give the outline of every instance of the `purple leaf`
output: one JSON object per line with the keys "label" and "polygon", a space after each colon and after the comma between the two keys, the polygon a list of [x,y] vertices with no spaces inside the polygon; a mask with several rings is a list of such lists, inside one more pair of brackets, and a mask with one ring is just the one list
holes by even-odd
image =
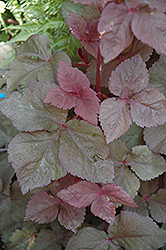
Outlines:
{"label": "purple leaf", "polygon": [[42,191],[32,196],[27,206],[25,220],[30,220],[35,221],[41,223],[48,223],[52,221],[57,218],[58,212],[58,208],[60,204],[60,200],[57,198],[48,194],[47,192]]}
{"label": "purple leaf", "polygon": [[166,32],[165,34],[166,26],[166,17],[164,13],[155,11],[149,11],[143,10],[135,13],[131,23],[131,27],[133,32],[136,37],[144,43],[147,44],[152,47],[156,50],[164,54],[166,54]]}
{"label": "purple leaf", "polygon": [[166,99],[163,94],[158,91],[157,89],[151,88],[147,88],[138,93],[133,95],[131,99],[131,115],[132,119],[138,126],[145,127],[150,127],[160,125],[165,123],[166,121]]}
{"label": "purple leaf", "polygon": [[103,7],[109,2],[113,0],[71,0],[75,2],[73,3],[79,3],[91,5],[93,4],[98,7]]}
{"label": "purple leaf", "polygon": [[129,104],[118,98],[110,98],[108,99],[103,101],[100,108],[100,114],[99,118],[106,137],[107,143],[108,143],[113,140],[118,138],[127,131],[132,123],[131,117],[130,115]]}
{"label": "purple leaf", "polygon": [[104,58],[104,63],[107,63],[113,59],[117,56],[132,43],[134,37],[130,27],[132,18],[133,17],[133,13],[129,11],[127,7],[121,4],[109,3],[103,11],[100,18],[98,27],[98,31],[101,35],[101,42],[100,46],[101,50],[101,53]]}
{"label": "purple leaf", "polygon": [[69,15],[67,23],[72,34],[78,39],[82,41],[81,43],[87,51],[95,57],[97,58],[98,44],[99,46],[98,40],[99,42],[99,34],[97,30],[98,23],[98,19],[94,19],[90,20],[87,24],[83,17],[73,12],[69,12]]}
{"label": "purple leaf", "polygon": [[146,68],[146,66],[142,59],[140,55],[136,55],[130,59],[128,59],[121,63],[112,73],[110,78],[109,79],[109,90],[115,95],[119,96],[121,99],[130,98],[133,94],[138,92],[145,88],[148,84],[148,72]]}

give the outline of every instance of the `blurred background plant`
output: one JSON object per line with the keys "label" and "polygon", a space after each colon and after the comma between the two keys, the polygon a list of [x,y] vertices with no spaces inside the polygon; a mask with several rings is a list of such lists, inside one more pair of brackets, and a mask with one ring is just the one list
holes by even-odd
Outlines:
{"label": "blurred background plant", "polygon": [[80,42],[72,35],[66,23],[62,14],[62,4],[69,1],[61,0],[8,0],[6,1],[0,1],[0,20],[1,28],[0,37],[0,41],[7,42],[8,40],[10,44],[17,43],[17,45],[22,42],[28,39],[31,35],[36,34],[41,34],[46,36],[50,41],[50,45],[53,51],[57,50],[64,51],[71,57],[73,57],[77,48],[80,46]]}

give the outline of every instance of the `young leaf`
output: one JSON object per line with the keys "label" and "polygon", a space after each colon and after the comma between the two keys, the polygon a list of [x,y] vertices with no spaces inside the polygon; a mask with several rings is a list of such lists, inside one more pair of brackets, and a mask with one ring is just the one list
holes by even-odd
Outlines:
{"label": "young leaf", "polygon": [[98,19],[94,19],[90,20],[87,24],[83,17],[73,12],[70,12],[69,15],[67,23],[72,34],[78,39],[82,41],[81,43],[87,51],[89,53],[95,57],[96,59],[97,57],[97,55],[99,43],[99,35],[97,29],[98,23]]}
{"label": "young leaf", "polygon": [[42,187],[48,185],[52,180],[56,180],[66,174],[65,170],[62,167],[58,159],[59,135],[60,131],[58,130],[50,133],[43,131],[37,131],[33,133],[21,133],[16,136],[11,142],[9,146],[9,160],[16,171],[17,177],[20,183],[23,194],[37,187]]}
{"label": "young leaf", "polygon": [[165,230],[158,228],[156,224],[148,217],[144,217],[132,212],[122,211],[121,214],[116,217],[115,222],[113,225],[109,227],[108,231],[108,235],[113,244],[117,247],[125,249],[133,249],[133,245],[135,249],[146,249],[144,250],[153,249],[158,249],[158,248],[163,246],[166,241],[166,234]]}
{"label": "young leaf", "polygon": [[166,36],[165,32],[166,28],[166,17],[164,13],[156,11],[150,11],[145,9],[145,10],[140,11],[135,13],[132,20],[131,25],[132,30],[135,36],[144,43],[147,44],[152,47],[156,50],[164,54],[166,54]]}
{"label": "young leaf", "polygon": [[44,130],[48,130],[50,131],[58,128],[61,123],[65,122],[67,115],[67,111],[63,111],[43,102],[46,94],[53,85],[49,83],[42,83],[38,82],[30,85],[24,91],[23,95],[17,92],[12,93],[9,98],[4,100],[0,102],[0,109],[2,113],[11,119],[16,128],[20,131],[27,131]]}
{"label": "young leaf", "polygon": [[77,115],[81,116],[82,118],[95,125],[97,125],[97,115],[99,108],[99,100],[97,97],[95,92],[89,87],[90,83],[87,77],[81,71],[76,68],[73,68],[66,63],[62,61],[59,63],[58,72],[58,79],[60,86],[55,89],[50,89],[46,96],[45,101],[45,103],[51,103],[52,105],[66,109],[66,108],[70,109],[71,107],[75,107],[75,111]]}
{"label": "young leaf", "polygon": [[130,27],[133,14],[132,12],[129,12],[127,7],[121,4],[109,3],[103,11],[100,18],[98,27],[98,31],[101,35],[101,42],[100,46],[101,50],[101,53],[104,58],[104,63],[107,63],[113,59],[117,56],[132,43],[134,37]]}
{"label": "young leaf", "polygon": [[143,89],[148,85],[148,72],[146,68],[146,64],[143,61],[140,55],[139,54],[129,59],[128,59],[121,63],[112,73],[110,78],[109,79],[109,89],[113,94],[118,96],[122,99],[129,98],[134,94],[139,92]]}
{"label": "young leaf", "polygon": [[[62,60],[66,61],[70,66],[71,61],[67,54],[63,52],[55,52],[53,56],[51,53],[50,42],[45,36],[39,35],[32,35],[24,44],[16,48],[16,57],[13,62],[11,68],[7,85],[7,89],[11,91],[16,89],[18,85],[23,85],[28,86],[30,83],[38,81],[38,80],[43,81],[47,80],[53,83],[57,82],[56,73],[59,61]],[[44,69],[44,74],[42,73]]]}
{"label": "young leaf", "polygon": [[111,224],[113,223],[115,216],[115,206],[112,202],[124,204],[135,207],[135,204],[132,198],[119,186],[113,183],[105,185],[105,186],[100,189],[98,185],[85,181],[81,181],[69,187],[68,188],[68,189],[61,190],[57,195],[64,201],[76,207],[84,207],[89,205],[92,203],[91,207],[91,211],[94,215],[99,217]]}
{"label": "young leaf", "polygon": [[108,143],[113,140],[118,138],[127,131],[132,123],[132,121],[130,115],[129,104],[118,98],[110,98],[108,99],[103,101],[100,107],[100,112],[99,119],[101,122],[102,127],[104,131],[104,133],[106,137],[107,143]]}
{"label": "young leaf", "polygon": [[93,182],[98,182],[107,183],[112,181],[114,175],[113,163],[107,159],[108,153],[108,148],[103,134],[99,127],[93,125],[84,121],[79,121],[75,119],[70,121],[69,121],[61,131],[61,135],[59,153],[59,158],[60,162],[65,170],[70,173]]}
{"label": "young leaf", "polygon": [[145,140],[147,145],[149,146],[151,150],[157,153],[166,154],[166,124],[165,124],[152,128],[146,128],[144,131],[144,140]]}
{"label": "young leaf", "polygon": [[131,152],[126,159],[126,161],[131,167],[131,168],[137,175],[141,180],[149,180],[154,178],[160,175],[164,172],[166,171],[166,163],[163,158],[163,157],[158,154],[154,154],[153,152],[149,150],[147,146],[143,145],[144,146],[137,146],[133,148]]}
{"label": "young leaf", "polygon": [[157,89],[151,88],[146,88],[140,92],[133,95],[131,99],[131,115],[132,119],[138,126],[145,127],[150,127],[160,125],[165,123],[166,121],[166,99],[163,94],[158,91]]}
{"label": "young leaf", "polygon": [[166,66],[165,68],[166,62],[166,57],[165,55],[161,55],[158,61],[154,63],[150,69],[149,70],[149,83],[148,87],[153,87],[157,89],[166,96]]}

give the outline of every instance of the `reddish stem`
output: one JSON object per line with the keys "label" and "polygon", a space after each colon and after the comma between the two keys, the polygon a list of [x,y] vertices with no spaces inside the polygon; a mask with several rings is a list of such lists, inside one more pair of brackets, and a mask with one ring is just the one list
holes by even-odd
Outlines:
{"label": "reddish stem", "polygon": [[86,64],[90,63],[88,61],[87,52],[88,51],[84,50],[84,57],[85,59],[84,60]]}
{"label": "reddish stem", "polygon": [[100,7],[98,7],[98,9],[100,12],[101,14],[102,12],[102,11]]}
{"label": "reddish stem", "polygon": [[108,229],[106,221],[104,221],[104,223],[107,236],[108,234]]}
{"label": "reddish stem", "polygon": [[97,61],[96,76],[96,91],[97,93],[101,93],[100,84],[100,72],[101,58],[100,48],[98,45],[98,50]]}

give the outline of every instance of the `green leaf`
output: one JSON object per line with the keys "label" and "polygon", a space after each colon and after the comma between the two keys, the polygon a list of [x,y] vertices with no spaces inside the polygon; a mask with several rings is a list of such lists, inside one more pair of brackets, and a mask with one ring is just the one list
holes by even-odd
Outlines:
{"label": "green leaf", "polygon": [[7,146],[10,142],[13,137],[17,134],[17,131],[12,124],[10,120],[5,117],[1,112],[0,115],[0,147],[6,146],[7,148]]}
{"label": "green leaf", "polygon": [[112,242],[116,247],[116,249],[130,249],[141,250],[139,249],[149,250],[158,249],[158,248],[163,246],[166,241],[166,231],[159,228],[158,227],[149,217],[144,217],[132,212],[122,211],[121,214],[116,217],[115,222],[112,226],[109,227],[108,232],[109,237]]}
{"label": "green leaf", "polygon": [[126,166],[122,165],[123,166],[116,167],[115,170],[115,178],[113,180],[116,184],[121,186],[133,199],[137,193],[140,186],[140,182],[136,175]]}
{"label": "green leaf", "polygon": [[43,229],[37,234],[37,238],[35,240],[35,245],[33,249],[36,250],[60,250],[62,249],[61,245],[59,241],[56,233],[50,230]]}
{"label": "green leaf", "polygon": [[78,233],[71,238],[70,239],[65,250],[96,250],[94,249],[101,250],[107,250],[109,249],[111,244],[109,241],[105,232],[97,230],[94,228],[90,227],[86,227],[82,229],[81,228]]}
{"label": "green leaf", "polygon": [[[27,86],[31,83],[35,82],[38,80],[42,81],[47,79],[47,81],[53,82],[57,82],[56,75],[57,68],[58,66],[59,60],[63,60],[70,64],[71,64],[70,58],[63,52],[55,52],[53,56],[51,53],[50,42],[45,36],[39,35],[32,35],[24,44],[16,48],[16,57],[13,62],[11,68],[7,84],[8,90],[12,91],[16,89],[18,85],[23,85]],[[43,75],[43,68],[45,71],[45,75]],[[60,54],[62,57],[61,59]]]}
{"label": "green leaf", "polygon": [[143,198],[144,197],[136,196],[136,198],[134,200],[135,204],[136,202],[137,208],[135,208],[127,206],[123,206],[123,209],[128,211],[135,212],[140,215],[143,216],[149,216],[148,204],[145,199],[144,201]]}
{"label": "green leaf", "polygon": [[126,161],[131,167],[131,168],[137,175],[141,180],[150,180],[160,175],[164,172],[166,171],[166,163],[163,158],[163,157],[158,154],[154,154],[153,152],[149,150],[147,146],[143,145],[144,146],[137,146],[133,148],[132,149],[131,153],[128,156],[126,160]]}
{"label": "green leaf", "polygon": [[23,95],[17,92],[12,93],[9,98],[4,100],[0,102],[0,109],[7,117],[11,119],[16,128],[20,131],[26,131],[45,130],[49,130],[49,131],[57,129],[61,123],[65,122],[67,115],[67,111],[63,111],[57,108],[52,106],[49,104],[45,104],[44,101],[47,92],[53,85],[49,83],[42,83],[38,82],[31,85],[25,89]]}
{"label": "green leaf", "polygon": [[8,161],[8,160],[7,156],[8,157],[7,153],[0,153],[0,178],[2,182],[2,187],[1,192],[6,195],[9,195],[9,191],[11,180],[14,174],[14,170],[11,166],[11,165]]}
{"label": "green leaf", "polygon": [[33,236],[29,235],[29,234],[22,230],[16,229],[14,233],[13,231],[12,237],[11,235],[10,240],[11,242],[8,244],[7,249],[12,250],[18,250],[16,249],[22,250],[29,249],[27,250],[32,250],[34,249],[34,245],[35,235]]}
{"label": "green leaf", "polygon": [[164,124],[159,126],[151,128],[146,128],[144,131],[144,140],[145,140],[147,145],[149,146],[152,151],[163,154],[166,154],[166,124]]}
{"label": "green leaf", "polygon": [[63,130],[62,128],[61,135],[59,153],[59,159],[64,169],[74,175],[84,178],[93,182],[101,182],[105,183],[111,181],[113,177],[113,164],[110,160],[105,161],[108,155],[108,148],[103,134],[99,127],[93,125],[87,122],[83,121],[79,121],[75,119],[68,122]]}
{"label": "green leaf", "polygon": [[130,149],[135,146],[144,144],[143,137],[143,128],[142,128],[138,126],[134,123],[132,123],[132,124],[126,133],[124,134],[119,138],[124,142],[125,142],[126,146]]}
{"label": "green leaf", "polygon": [[153,87],[157,89],[161,92],[166,96],[166,64],[166,57],[165,55],[161,55],[158,61],[154,63],[150,69],[149,70],[149,83],[148,87]]}
{"label": "green leaf", "polygon": [[60,130],[57,130],[51,133],[43,131],[37,131],[33,133],[21,133],[16,136],[12,141],[9,146],[9,161],[11,161],[14,168],[16,172],[23,194],[36,187],[42,187],[48,185],[52,180],[56,180],[61,177],[65,175],[66,173],[62,167],[58,159],[59,137]]}
{"label": "green leaf", "polygon": [[82,15],[84,11],[85,5],[84,5],[80,3],[78,3],[76,4],[70,1],[65,1],[62,6],[62,14],[65,20],[67,20],[70,11],[76,13],[80,15]]}
{"label": "green leaf", "polygon": [[152,197],[147,198],[148,204],[149,204],[149,208],[151,213],[151,215],[156,221],[166,223],[166,189],[162,188],[155,193],[150,196]]}

